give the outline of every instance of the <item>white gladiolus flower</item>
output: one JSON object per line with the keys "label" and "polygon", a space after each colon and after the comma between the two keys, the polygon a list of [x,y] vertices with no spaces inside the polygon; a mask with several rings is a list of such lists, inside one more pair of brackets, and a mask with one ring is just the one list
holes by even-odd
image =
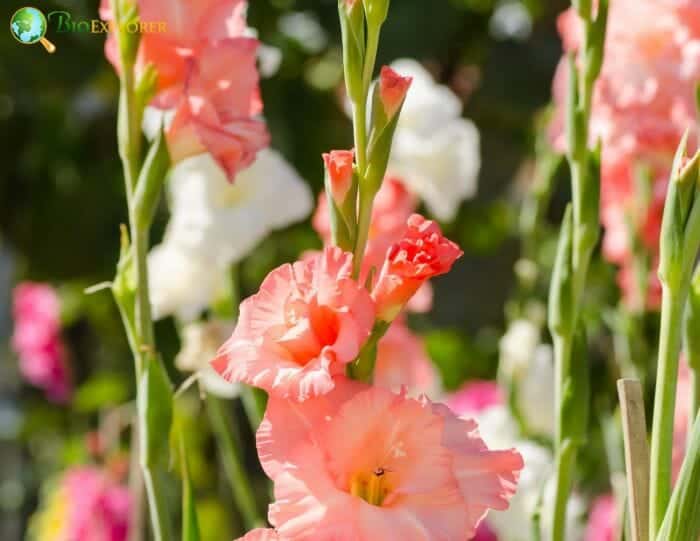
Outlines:
{"label": "white gladiolus flower", "polygon": [[527,370],[518,388],[518,407],[530,431],[538,435],[553,435],[555,421],[554,410],[555,406],[554,389],[554,371],[553,352],[551,346],[543,344],[536,348]]}
{"label": "white gladiolus flower", "polygon": [[417,62],[411,59],[401,59],[392,63],[392,68],[402,75],[412,77],[413,81],[405,101],[395,134],[389,165],[389,172],[400,177],[406,185],[424,200],[430,212],[442,221],[449,221],[455,218],[461,202],[476,195],[480,158],[479,131],[472,122],[462,117],[463,103],[448,87],[436,84],[431,75]]}
{"label": "white gladiolus flower", "polygon": [[202,154],[183,161],[172,170],[169,179],[169,188],[171,215],[163,243],[151,255],[151,294],[154,316],[158,318],[173,314],[190,321],[210,304],[229,267],[244,258],[271,232],[306,218],[312,210],[313,200],[310,189],[278,152],[268,149],[259,152],[253,165],[238,174],[233,184],[229,183],[224,172],[209,154]]}
{"label": "white gladiolus flower", "polygon": [[216,291],[227,275],[225,269],[214,261],[187,252],[175,243],[166,241],[152,249],[148,257],[150,296],[153,319],[158,319],[174,314],[186,321],[196,318],[203,309],[213,301]]}
{"label": "white gladiolus flower", "polygon": [[200,323],[191,323],[185,326],[182,331],[182,347],[175,359],[175,364],[178,369],[185,372],[196,372],[198,376],[198,381],[207,392],[223,398],[234,398],[240,394],[240,385],[229,383],[211,367],[210,362],[216,355],[218,348],[232,333],[234,324],[220,321],[208,321]]}
{"label": "white gladiolus flower", "polygon": [[517,381],[521,379],[528,369],[536,350],[540,343],[540,328],[530,320],[524,319],[512,321],[506,333],[502,338],[499,345],[500,353],[499,369],[503,375],[510,379]]}
{"label": "white gladiolus flower", "polygon": [[[522,439],[516,422],[505,403],[488,407],[473,416],[478,423],[480,434],[490,449],[505,449],[516,448],[524,459],[524,468],[521,473],[517,491],[510,502],[509,508],[504,511],[490,511],[486,519],[490,527],[498,536],[499,541],[530,541],[533,524],[533,515],[540,500],[544,496],[543,506],[549,504],[548,484],[555,471],[553,457],[550,450],[534,442]],[[582,516],[585,511],[585,505],[579,496],[572,495],[567,512],[567,541],[579,541],[582,537]],[[543,517],[541,524],[544,540],[548,526],[547,522]]]}

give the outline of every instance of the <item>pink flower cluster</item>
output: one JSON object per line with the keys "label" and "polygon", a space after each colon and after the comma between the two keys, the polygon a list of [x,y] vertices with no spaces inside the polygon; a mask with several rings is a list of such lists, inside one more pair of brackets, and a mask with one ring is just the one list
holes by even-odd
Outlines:
{"label": "pink flower cluster", "polygon": [[[54,535],[50,538],[70,541],[124,541],[128,540],[131,502],[131,497],[127,488],[121,485],[104,471],[93,467],[76,467],[66,472],[60,482],[54,503],[62,511],[56,526],[46,526],[50,529],[57,526],[60,532],[50,531]],[[51,509],[46,510],[51,514]]]}
{"label": "pink flower cluster", "polygon": [[58,402],[66,402],[70,397],[72,389],[66,349],[61,338],[60,306],[58,297],[51,286],[39,283],[23,282],[14,289],[13,300],[14,333],[12,339],[12,345],[19,358],[21,373],[29,383],[44,390],[51,401]]}
{"label": "pink flower cluster", "polygon": [[[410,399],[405,391],[394,393],[396,379],[411,375],[414,388],[428,387],[434,378],[419,342],[396,315],[427,280],[448,271],[462,251],[443,236],[437,225],[414,213],[405,220],[399,237],[385,249],[382,259],[375,262],[383,271],[368,291],[363,280],[353,278],[353,255],[331,246],[292,265],[285,265],[271,272],[257,294],[243,302],[237,327],[211,364],[229,381],[246,383],[265,389],[270,396],[265,417],[257,433],[257,447],[262,466],[274,485],[275,500],[269,508],[269,520],[274,529],[252,531],[244,539],[294,541],[415,541],[434,538],[463,539],[473,536],[488,509],[506,509],[524,463],[516,450],[490,451],[480,438],[475,421],[457,418],[448,408],[425,397]],[[378,320],[390,311],[393,324],[379,346],[376,386],[345,378],[346,367],[355,361],[378,327]],[[403,355],[406,366],[397,370],[403,351],[411,351],[410,359]]]}
{"label": "pink flower cluster", "polygon": [[[265,124],[258,116],[262,113],[262,102],[259,95],[259,77],[256,66],[257,39],[245,36],[247,2],[243,0],[138,0],[139,18],[143,23],[161,23],[167,31],[143,33],[137,59],[137,76],[150,64],[158,71],[157,93],[151,105],[174,113],[166,133],[173,163],[204,152],[210,153],[233,180],[237,172],[254,162],[257,151],[269,145],[269,137]],[[110,35],[106,44],[106,56],[120,70],[116,35]],[[113,18],[109,0],[102,0],[100,14],[105,21]]]}
{"label": "pink flower cluster", "polygon": [[[620,282],[628,304],[637,307],[644,306],[646,300],[635,297],[631,255],[632,245],[631,230],[656,262],[663,205],[673,155],[686,129],[691,129],[693,145],[696,138],[695,86],[700,77],[700,1],[650,0],[639,2],[635,0],[616,0],[610,3],[603,67],[593,95],[591,123],[591,142],[602,140],[601,220],[605,228],[604,253],[608,260],[621,266]],[[567,80],[565,61],[561,62],[555,79],[553,93],[558,109],[551,129],[555,145],[561,150],[565,147],[563,124]],[[577,50],[581,43],[581,23],[573,8],[560,15],[559,29],[566,52]],[[645,167],[651,173],[652,183],[648,201],[641,194],[636,181],[640,167]],[[659,287],[652,271],[648,304],[653,307],[660,303]]]}

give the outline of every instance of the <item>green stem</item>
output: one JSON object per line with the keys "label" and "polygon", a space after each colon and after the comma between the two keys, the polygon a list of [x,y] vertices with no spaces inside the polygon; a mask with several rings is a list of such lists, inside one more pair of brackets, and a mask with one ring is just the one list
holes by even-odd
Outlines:
{"label": "green stem", "polygon": [[360,186],[358,225],[354,255],[354,274],[357,279],[359,276],[368,239],[371,222],[374,197],[375,193],[368,193],[365,186]]}
{"label": "green stem", "polygon": [[[690,402],[690,409],[688,417],[688,434],[691,434],[695,423],[695,418],[697,417],[700,410],[700,373],[696,370],[691,368],[690,375],[691,379]],[[691,439],[689,436],[687,443],[689,449],[691,443]]]}
{"label": "green stem", "polygon": [[654,540],[663,520],[670,499],[671,489],[672,443],[678,369],[685,295],[664,284],[663,289],[660,336],[651,446],[650,505],[650,539]]}
{"label": "green stem", "polygon": [[146,490],[150,513],[152,527],[153,539],[157,541],[164,541],[173,539],[173,535],[170,526],[170,520],[167,502],[165,500],[164,480],[159,471],[154,471],[146,465],[142,465],[142,472]]}
{"label": "green stem", "polygon": [[576,451],[575,447],[572,443],[568,441],[562,445],[557,454],[556,475],[556,487],[552,525],[552,537],[553,541],[564,541],[566,532],[566,516],[568,497],[573,481],[573,473],[575,465]]}
{"label": "green stem", "polygon": [[380,27],[376,27],[372,25],[368,25],[367,32],[367,45],[363,71],[363,86],[365,98],[367,97],[373,74],[376,61],[380,35]]}
{"label": "green stem", "polygon": [[241,512],[246,528],[251,529],[262,526],[265,522],[259,512],[254,491],[246,472],[242,457],[233,433],[234,422],[223,401],[208,393],[206,398],[207,410],[218,444],[225,472],[232,490],[232,494],[237,507]]}
{"label": "green stem", "polygon": [[569,336],[555,336],[553,340],[555,353],[555,434],[555,442],[556,452],[560,453],[563,445],[562,434],[562,419],[563,391],[564,383],[568,377],[569,369],[573,348],[573,337]]}

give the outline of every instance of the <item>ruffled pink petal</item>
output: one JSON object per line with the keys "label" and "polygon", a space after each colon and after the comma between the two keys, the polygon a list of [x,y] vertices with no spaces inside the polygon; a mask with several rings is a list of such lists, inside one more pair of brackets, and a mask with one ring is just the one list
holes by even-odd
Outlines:
{"label": "ruffled pink petal", "polygon": [[261,529],[256,529],[249,532],[244,536],[238,539],[237,541],[278,541],[279,537],[277,533],[274,529]]}

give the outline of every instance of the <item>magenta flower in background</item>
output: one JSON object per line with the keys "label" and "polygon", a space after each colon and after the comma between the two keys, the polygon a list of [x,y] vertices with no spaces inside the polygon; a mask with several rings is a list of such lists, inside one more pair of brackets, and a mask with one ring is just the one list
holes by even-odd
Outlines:
{"label": "magenta flower in background", "polygon": [[13,302],[14,333],[12,339],[12,345],[19,358],[20,371],[25,379],[31,384],[44,390],[49,400],[56,402],[66,402],[70,397],[72,390],[66,350],[61,338],[60,313],[59,299],[52,287],[46,284],[27,282],[22,282],[13,291]]}
{"label": "magenta flower in background", "polygon": [[35,539],[42,541],[127,541],[129,533],[131,501],[130,491],[113,476],[106,471],[95,467],[84,466],[69,469],[63,474],[56,487],[50,492],[40,511],[32,518],[31,529]]}
{"label": "magenta flower in background", "polygon": [[585,541],[612,541],[617,538],[616,534],[617,528],[618,514],[615,499],[612,495],[605,495],[597,498],[593,503],[585,535]]}
{"label": "magenta flower in background", "polygon": [[504,404],[505,402],[502,392],[497,383],[493,381],[479,380],[475,380],[467,383],[457,391],[446,399],[445,403],[457,416],[472,416],[480,413],[490,407]]}

